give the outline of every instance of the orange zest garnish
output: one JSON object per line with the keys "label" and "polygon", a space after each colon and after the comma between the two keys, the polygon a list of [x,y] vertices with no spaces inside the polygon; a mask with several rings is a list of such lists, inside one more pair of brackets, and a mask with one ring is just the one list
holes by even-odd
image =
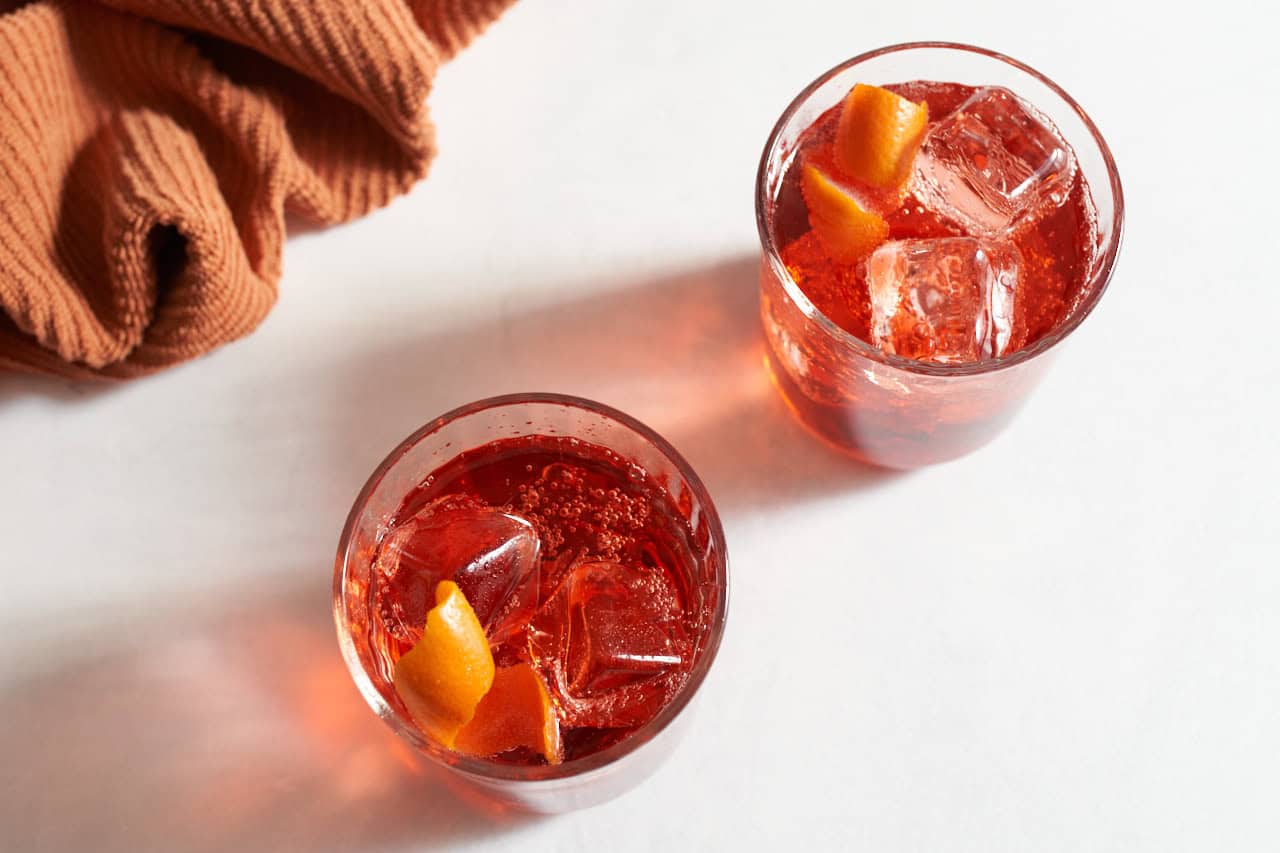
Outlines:
{"label": "orange zest garnish", "polygon": [[471,720],[459,732],[453,747],[458,751],[479,756],[495,755],[517,747],[525,747],[541,754],[552,764],[559,763],[563,757],[558,719],[541,675],[527,662],[497,670],[491,689],[479,703]]}
{"label": "orange zest garnish", "polygon": [[446,747],[452,748],[457,734],[472,718],[481,699],[489,692],[494,681],[495,665],[484,630],[467,600],[457,585],[451,581],[441,581],[436,588],[436,606],[427,613],[423,638],[395,664],[394,671],[395,688],[414,719],[430,737]]}
{"label": "orange zest garnish", "polygon": [[928,118],[927,104],[917,104],[886,89],[859,83],[853,89],[846,100],[839,120],[835,144],[835,162],[842,172],[875,188],[896,190],[904,184],[909,176],[912,162],[924,136]]}
{"label": "orange zest garnish", "polygon": [[807,164],[802,168],[801,191],[808,210],[810,226],[833,259],[842,263],[853,263],[863,258],[887,239],[889,229],[885,219],[873,211],[867,209],[850,191],[836,183],[815,166]]}

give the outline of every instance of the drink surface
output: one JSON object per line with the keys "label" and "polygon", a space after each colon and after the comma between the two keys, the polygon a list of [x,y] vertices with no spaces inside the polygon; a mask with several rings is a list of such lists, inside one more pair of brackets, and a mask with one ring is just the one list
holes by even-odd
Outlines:
{"label": "drink surface", "polygon": [[[1036,342],[1060,324],[1084,296],[1099,241],[1097,219],[1086,182],[1079,172],[1069,173],[1058,190],[1065,195],[1060,204],[1043,203],[1005,236],[1015,245],[1020,259],[1017,265],[1016,300],[1012,300],[1011,342],[999,355],[1006,355]],[[844,330],[864,340],[873,342],[872,300],[865,263],[843,263],[832,258],[809,224],[809,214],[801,190],[801,173],[805,163],[829,161],[843,105],[836,105],[818,118],[801,136],[777,194],[772,219],[775,242],[788,272],[816,308]],[[975,231],[983,223],[963,221],[939,213],[940,206],[927,197],[918,173],[908,184],[904,195],[886,215],[889,241],[989,236]],[[928,104],[928,133],[935,135],[978,89],[954,83],[917,81],[883,87],[913,101]],[[1004,142],[1015,151],[1019,143],[1036,142],[1034,130],[1016,128]],[[959,136],[963,139],[967,133],[962,126]]]}
{"label": "drink surface", "polygon": [[[369,595],[367,637],[376,663],[375,679],[383,695],[396,702],[391,676],[397,661],[418,643],[436,580],[449,575],[463,587],[487,633],[498,668],[530,662],[543,677],[559,721],[565,761],[572,761],[617,743],[653,718],[686,681],[709,616],[699,587],[689,525],[672,497],[637,465],[612,451],[575,438],[537,435],[495,441],[458,455],[406,496],[379,543]],[[545,757],[523,746],[489,757],[503,763],[542,764]]]}

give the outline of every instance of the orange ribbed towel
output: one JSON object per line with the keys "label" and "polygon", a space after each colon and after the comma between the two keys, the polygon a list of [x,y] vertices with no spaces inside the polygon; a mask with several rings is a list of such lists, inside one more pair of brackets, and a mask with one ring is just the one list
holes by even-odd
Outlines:
{"label": "orange ribbed towel", "polygon": [[424,175],[435,150],[425,102],[435,71],[513,0],[118,0],[21,2],[0,0],[0,307],[0,368],[81,377],[131,377],[164,368],[249,333],[265,317],[276,297],[287,211],[318,223],[337,223],[383,205]]}

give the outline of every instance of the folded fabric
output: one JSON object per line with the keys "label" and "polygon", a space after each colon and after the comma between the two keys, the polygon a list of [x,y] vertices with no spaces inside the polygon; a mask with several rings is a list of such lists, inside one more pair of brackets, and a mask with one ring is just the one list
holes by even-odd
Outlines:
{"label": "folded fabric", "polygon": [[436,149],[425,102],[436,69],[476,36],[511,0],[113,0],[19,3],[0,1],[0,369],[127,379],[192,358],[253,331],[275,302],[287,213],[324,225],[358,217],[403,192],[424,175]]}

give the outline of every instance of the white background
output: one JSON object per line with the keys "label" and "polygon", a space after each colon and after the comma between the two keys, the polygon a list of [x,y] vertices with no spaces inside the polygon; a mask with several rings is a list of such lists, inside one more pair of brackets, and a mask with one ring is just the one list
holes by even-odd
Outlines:
{"label": "white background", "polygon": [[[1120,3],[561,2],[524,0],[439,76],[431,102],[442,150],[429,178],[409,196],[356,224],[291,240],[278,307],[254,336],[166,374],[116,388],[0,379],[0,848],[61,850],[765,849],[1265,851],[1280,845],[1280,552],[1277,430],[1277,103],[1276,24],[1258,4],[1213,3],[1197,15]],[[526,389],[577,393],[626,409],[668,436],[704,477],[723,514],[732,559],[730,628],[683,745],[654,777],[612,804],[555,819],[492,818],[404,764],[397,742],[360,700],[340,661],[328,610],[333,551],[352,497],[387,450],[425,420],[470,399]],[[1128,198],[1128,232],[1112,287],[1008,433],[969,459],[907,475],[874,472],[829,453],[789,420],[763,375],[755,309],[754,167],[770,127],[794,93],[830,65],[873,46],[920,38],[966,40],[1011,53],[1057,79],[1093,116],[1114,148]]]}

